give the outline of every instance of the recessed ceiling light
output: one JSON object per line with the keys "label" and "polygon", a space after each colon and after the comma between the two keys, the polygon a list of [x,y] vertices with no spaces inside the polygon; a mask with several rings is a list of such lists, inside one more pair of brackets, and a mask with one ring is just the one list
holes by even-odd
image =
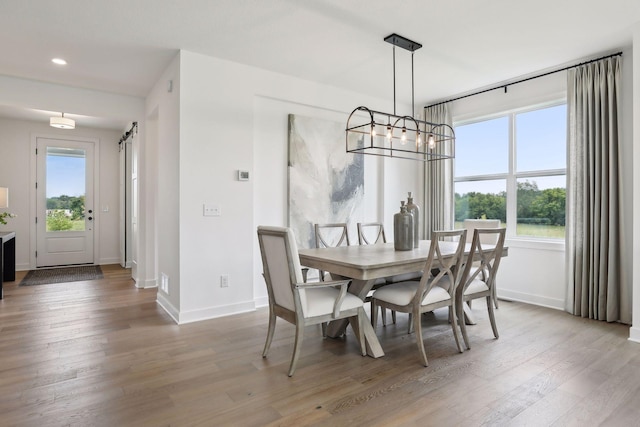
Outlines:
{"label": "recessed ceiling light", "polygon": [[67,65],[67,63],[64,59],[60,58],[53,58],[51,61],[56,64],[59,65]]}

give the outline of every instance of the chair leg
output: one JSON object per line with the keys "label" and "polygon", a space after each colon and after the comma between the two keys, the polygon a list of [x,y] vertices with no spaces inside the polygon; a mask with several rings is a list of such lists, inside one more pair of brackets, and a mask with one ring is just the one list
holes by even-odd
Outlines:
{"label": "chair leg", "polygon": [[495,308],[498,309],[498,301],[497,296],[495,282],[494,285],[492,288],[492,298]]}
{"label": "chair leg", "polygon": [[391,313],[392,319],[392,323],[395,324],[396,324],[396,311],[392,310]]}
{"label": "chair leg", "polygon": [[296,334],[293,354],[288,374],[289,378],[294,374],[299,356],[304,334],[304,326],[298,323],[296,326]]}
{"label": "chair leg", "polygon": [[457,320],[458,322],[457,313],[455,307],[455,306],[452,302],[452,304],[449,308],[450,318],[450,322],[452,326],[452,329],[457,347],[460,353],[462,353],[463,349],[458,335],[458,331]]}
{"label": "chair leg", "polygon": [[271,344],[275,329],[276,319],[276,315],[270,307],[269,314],[269,322],[267,336],[262,356],[266,359]]}
{"label": "chair leg", "polygon": [[375,299],[371,298],[371,321],[373,329],[375,330],[377,326],[377,316],[378,306],[375,302]]}
{"label": "chair leg", "polygon": [[327,337],[326,332],[327,327],[328,323],[329,322],[322,322],[321,325],[323,339]]}
{"label": "chair leg", "polygon": [[411,334],[412,332],[413,319],[412,321],[413,316],[412,313],[409,313],[408,316],[408,329],[407,334]]}
{"label": "chair leg", "polygon": [[487,303],[490,321],[493,331],[494,336],[496,339],[499,338],[494,312],[493,303],[491,296],[487,296]]}
{"label": "chair leg", "polygon": [[384,307],[380,307],[381,315],[382,319],[382,323],[385,328],[386,326],[386,309]]}
{"label": "chair leg", "polygon": [[467,349],[470,349],[469,341],[466,328],[466,322],[464,316],[464,312],[463,307],[464,301],[461,297],[457,302],[456,304],[457,306],[456,311],[461,315],[459,323],[463,338],[465,344]]}
{"label": "chair leg", "polygon": [[421,318],[420,313],[416,315],[412,316],[414,321],[414,327],[416,340],[423,364],[426,368],[428,366],[428,362],[425,350],[421,327]]}

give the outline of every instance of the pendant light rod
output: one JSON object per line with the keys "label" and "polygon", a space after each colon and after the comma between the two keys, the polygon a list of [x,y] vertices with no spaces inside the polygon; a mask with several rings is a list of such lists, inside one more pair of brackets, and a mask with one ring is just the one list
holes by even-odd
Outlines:
{"label": "pendant light rod", "polygon": [[422,48],[421,44],[394,33],[384,38],[385,41],[393,45],[393,86],[394,108],[394,115],[397,115],[396,106],[396,52],[395,50],[396,46],[400,47],[411,52],[411,76],[412,98],[412,106],[411,117],[415,114],[414,85],[414,59],[413,55],[416,50]]}
{"label": "pendant light rod", "polygon": [[411,89],[412,95],[412,104],[411,115],[412,117],[415,113],[415,109],[414,90],[414,53],[412,50],[411,55],[411,85],[412,91]]}
{"label": "pendant light rod", "polygon": [[393,60],[393,91],[394,111],[394,115],[396,115],[397,114],[396,109],[396,64],[395,57],[396,59],[395,52],[395,45],[394,45],[392,50]]}

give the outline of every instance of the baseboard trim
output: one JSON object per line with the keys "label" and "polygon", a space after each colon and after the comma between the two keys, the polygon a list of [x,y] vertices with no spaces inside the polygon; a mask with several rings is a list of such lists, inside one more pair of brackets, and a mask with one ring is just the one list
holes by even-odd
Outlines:
{"label": "baseboard trim", "polygon": [[258,308],[267,307],[269,304],[268,296],[264,296],[266,297],[261,297],[254,300],[255,307]]}
{"label": "baseboard trim", "polygon": [[22,263],[20,264],[16,264],[16,271],[27,271],[31,270],[30,265],[27,263]]}
{"label": "baseboard trim", "polygon": [[558,310],[564,310],[564,300],[551,298],[543,296],[524,293],[510,290],[502,288],[498,288],[497,293],[497,298],[513,301],[526,303]]}
{"label": "baseboard trim", "polygon": [[179,311],[177,310],[165,296],[163,293],[158,292],[156,301],[161,308],[173,319],[176,324],[178,324]]}
{"label": "baseboard trim", "polygon": [[238,314],[248,312],[255,311],[256,307],[254,301],[249,301],[240,303],[222,306],[212,307],[190,311],[183,312],[179,312],[177,318],[177,324],[183,324],[190,323]]}
{"label": "baseboard trim", "polygon": [[151,288],[158,288],[156,279],[150,279],[148,280],[134,280],[135,282],[135,286],[138,288],[144,289]]}

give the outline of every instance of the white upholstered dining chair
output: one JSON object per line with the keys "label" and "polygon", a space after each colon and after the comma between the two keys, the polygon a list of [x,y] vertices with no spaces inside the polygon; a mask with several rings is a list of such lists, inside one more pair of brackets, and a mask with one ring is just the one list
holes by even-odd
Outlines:
{"label": "white upholstered dining chair", "polygon": [[[456,289],[456,307],[457,313],[462,313],[463,304],[479,298],[486,298],[487,307],[490,321],[495,338],[499,338],[494,312],[493,295],[495,295],[496,277],[503,251],[506,229],[502,228],[495,228],[487,229],[475,228],[470,249],[465,267],[462,273],[459,284]],[[461,316],[460,327],[466,347],[470,348],[465,322]],[[474,259],[478,260],[479,267],[475,266]],[[491,243],[483,243],[483,241]]]}
{"label": "white upholstered dining chair", "polygon": [[305,326],[325,323],[337,319],[348,318],[352,325],[353,330],[357,331],[362,355],[366,356],[366,347],[362,323],[368,321],[363,306],[363,301],[356,296],[347,292],[348,280],[304,283],[300,266],[298,251],[294,234],[291,228],[259,226],[257,230],[263,266],[263,274],[267,287],[269,303],[269,325],[263,355],[266,359],[273,338],[277,316],[296,326],[295,344],[288,375],[293,376],[300,353]]}
{"label": "white upholstered dining chair", "polygon": [[[383,307],[397,311],[411,314],[417,343],[423,365],[428,367],[428,360],[426,355],[422,333],[422,313],[449,306],[452,329],[458,350],[463,351],[458,335],[457,326],[456,306],[454,298],[455,288],[460,272],[463,260],[466,236],[466,229],[446,231],[433,231],[427,260],[424,265],[421,281],[408,281],[391,284],[380,288],[373,293],[372,300],[374,308],[372,313],[373,317],[377,316],[376,306]],[[455,248],[453,255],[443,256],[444,245]],[[437,267],[439,272],[434,276],[432,272]],[[455,242],[443,240],[448,239],[459,239]],[[449,282],[447,286],[440,286],[444,282]]]}

